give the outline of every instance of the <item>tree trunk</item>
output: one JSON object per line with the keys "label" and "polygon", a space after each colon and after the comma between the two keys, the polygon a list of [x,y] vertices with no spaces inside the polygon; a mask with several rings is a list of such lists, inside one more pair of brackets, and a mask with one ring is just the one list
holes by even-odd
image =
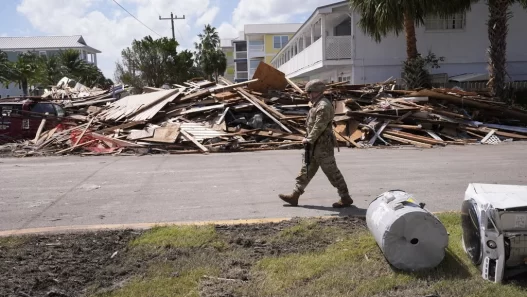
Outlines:
{"label": "tree trunk", "polygon": [[21,84],[24,96],[28,96],[28,83],[27,79],[23,78],[25,79],[22,79]]}
{"label": "tree trunk", "polygon": [[415,23],[413,18],[411,17],[406,13],[404,15],[404,25],[406,38],[406,42],[407,60],[411,60],[417,57],[418,52],[417,49],[417,42],[415,32]]}
{"label": "tree trunk", "polygon": [[491,94],[503,101],[505,100],[504,95],[506,68],[506,42],[508,30],[508,19],[510,15],[509,10],[509,0],[487,0],[487,4],[489,9],[488,32],[488,36],[490,43],[488,51],[489,86],[491,90]]}

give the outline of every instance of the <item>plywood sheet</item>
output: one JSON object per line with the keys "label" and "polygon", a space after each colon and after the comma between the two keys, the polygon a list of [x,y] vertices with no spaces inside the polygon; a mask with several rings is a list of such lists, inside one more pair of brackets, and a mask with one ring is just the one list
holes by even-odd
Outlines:
{"label": "plywood sheet", "polygon": [[248,85],[248,88],[257,92],[266,93],[269,89],[279,90],[283,90],[287,87],[288,83],[284,73],[278,70],[272,66],[264,62],[260,62],[260,63],[253,76],[253,78],[257,78],[259,80]]}

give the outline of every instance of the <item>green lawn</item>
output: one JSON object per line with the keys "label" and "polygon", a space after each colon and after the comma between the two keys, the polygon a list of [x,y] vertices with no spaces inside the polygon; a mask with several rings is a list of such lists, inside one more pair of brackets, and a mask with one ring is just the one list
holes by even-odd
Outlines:
{"label": "green lawn", "polygon": [[[155,228],[131,243],[132,247],[143,250],[137,255],[153,255],[169,248],[184,250],[184,256],[170,262],[159,257],[153,262],[149,273],[131,280],[118,289],[98,296],[110,297],[139,296],[296,296],[333,296],[425,296],[429,295],[466,297],[527,296],[527,291],[519,284],[510,283],[501,285],[484,281],[476,267],[472,265],[462,249],[459,213],[445,213],[438,216],[450,233],[449,244],[444,261],[434,270],[417,273],[406,273],[393,270],[383,256],[375,241],[366,228],[360,228],[351,233],[334,226],[327,226],[314,219],[303,219],[296,225],[269,235],[266,239],[269,243],[284,247],[303,247],[310,243],[328,241],[324,248],[255,257],[254,249],[236,246],[211,226],[195,227],[171,227]],[[233,262],[244,262],[249,276],[246,280],[231,278],[225,273]]]}

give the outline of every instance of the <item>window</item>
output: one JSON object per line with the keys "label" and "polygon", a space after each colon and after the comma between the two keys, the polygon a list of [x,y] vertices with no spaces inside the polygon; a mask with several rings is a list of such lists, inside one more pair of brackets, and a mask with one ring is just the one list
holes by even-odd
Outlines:
{"label": "window", "polygon": [[37,103],[31,108],[31,112],[34,113],[33,116],[39,116],[34,114],[36,113],[39,114],[43,114],[47,113],[50,115],[56,115],[54,106],[50,103]]}
{"label": "window", "polygon": [[288,41],[288,36],[273,36],[273,45],[274,49],[281,49]]}
{"label": "window", "polygon": [[45,51],[39,51],[39,55],[42,56],[40,57],[47,56],[47,52]]}
{"label": "window", "polygon": [[429,17],[425,19],[425,27],[427,31],[434,30],[461,30],[465,28],[466,15],[463,13],[459,13],[448,17],[442,18],[437,16]]}

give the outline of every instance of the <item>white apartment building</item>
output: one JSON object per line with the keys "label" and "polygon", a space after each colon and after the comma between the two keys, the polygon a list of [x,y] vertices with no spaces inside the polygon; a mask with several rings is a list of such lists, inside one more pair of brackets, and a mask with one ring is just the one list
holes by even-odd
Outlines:
{"label": "white apartment building", "polygon": [[[358,25],[360,16],[349,8],[349,1],[342,1],[329,5],[318,7],[271,62],[273,66],[285,73],[288,78],[303,80],[318,78],[327,82],[348,81],[352,84],[373,83],[383,81],[391,77],[400,79],[402,71],[402,64],[406,59],[406,42],[404,32],[397,37],[393,34],[388,36],[378,43],[364,33]],[[489,43],[487,32],[488,7],[482,1],[472,5],[470,13],[454,15],[446,19],[427,19],[425,26],[416,27],[416,34],[418,50],[425,57],[431,50],[437,57],[444,56],[446,61],[440,63],[440,69],[430,69],[432,74],[446,74],[445,77],[459,76],[465,74],[469,77],[484,76],[487,72],[487,50]],[[527,11],[515,3],[511,8],[515,16],[509,20],[509,32],[507,40],[507,50],[508,70],[511,80],[527,80],[527,40],[523,31],[527,24]]]}
{"label": "white apartment building", "polygon": [[[0,37],[0,50],[6,52],[9,61],[16,61],[19,54],[25,52],[33,51],[37,53],[41,56],[49,56],[59,54],[61,50],[71,49],[78,50],[80,54],[80,58],[91,64],[97,65],[97,55],[100,51],[88,45],[82,36],[78,35],[72,36],[44,36],[22,37]],[[24,95],[20,87],[14,84],[10,84],[8,89],[0,84],[0,97],[3,98]]]}
{"label": "white apartment building", "polygon": [[239,36],[231,41],[234,48],[233,54],[234,56],[234,81],[239,82],[248,80],[252,78],[260,62],[270,63],[272,59],[287,43],[293,34],[300,28],[302,24],[248,24],[244,26],[244,31],[239,32]]}

